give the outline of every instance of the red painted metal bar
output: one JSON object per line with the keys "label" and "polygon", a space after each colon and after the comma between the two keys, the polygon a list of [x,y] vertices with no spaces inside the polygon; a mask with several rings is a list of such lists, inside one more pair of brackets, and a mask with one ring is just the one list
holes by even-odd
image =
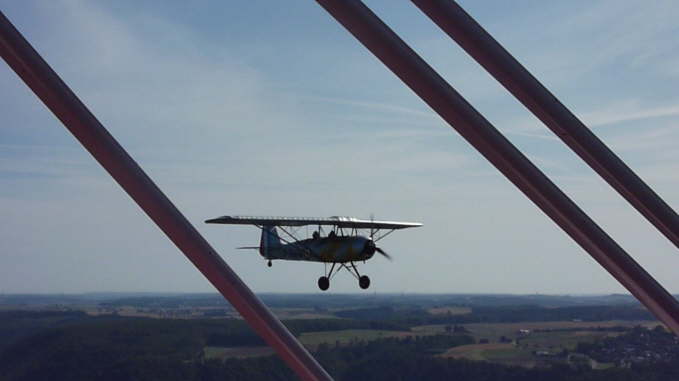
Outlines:
{"label": "red painted metal bar", "polygon": [[622,196],[677,247],[679,247],[679,215],[663,200],[567,108],[505,49],[480,25],[453,0],[410,0],[419,8],[534,114]]}
{"label": "red painted metal bar", "polygon": [[679,303],[649,274],[516,148],[386,25],[359,0],[316,0],[326,10],[408,86],[498,169],[614,277],[675,333],[679,334]]}
{"label": "red painted metal bar", "polygon": [[30,45],[0,11],[0,54],[7,63],[131,197],[198,269],[241,314],[251,326],[288,364],[303,380],[330,380],[331,378],[309,353],[242,281],[235,273],[108,132],[105,128]]}

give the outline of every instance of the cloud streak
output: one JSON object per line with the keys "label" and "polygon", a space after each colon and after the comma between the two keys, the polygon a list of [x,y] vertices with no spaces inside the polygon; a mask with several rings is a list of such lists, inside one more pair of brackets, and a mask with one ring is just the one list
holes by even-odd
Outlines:
{"label": "cloud streak", "polygon": [[622,103],[616,104],[602,109],[587,113],[582,116],[582,120],[590,127],[598,127],[614,125],[634,121],[638,121],[658,118],[679,116],[679,103],[666,105],[645,107],[641,106],[639,101],[627,101]]}

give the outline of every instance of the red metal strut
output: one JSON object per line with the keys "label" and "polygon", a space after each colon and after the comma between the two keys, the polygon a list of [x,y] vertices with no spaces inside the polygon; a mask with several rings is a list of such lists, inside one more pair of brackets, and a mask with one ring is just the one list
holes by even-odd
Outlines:
{"label": "red metal strut", "polygon": [[452,127],[456,130],[507,178],[516,186],[656,316],[674,332],[679,335],[679,303],[649,274],[514,146],[383,22],[359,0],[316,0],[324,8]]}
{"label": "red metal strut", "polygon": [[128,194],[213,285],[239,312],[250,325],[303,380],[330,380],[331,378],[309,353],[242,281],[109,133],[105,128],[40,56],[0,11],[0,54],[7,63]]}
{"label": "red metal strut", "polygon": [[545,87],[506,50],[480,25],[453,0],[410,0],[418,7],[447,34],[453,39],[564,142],[677,247],[679,247],[679,215],[639,177]]}

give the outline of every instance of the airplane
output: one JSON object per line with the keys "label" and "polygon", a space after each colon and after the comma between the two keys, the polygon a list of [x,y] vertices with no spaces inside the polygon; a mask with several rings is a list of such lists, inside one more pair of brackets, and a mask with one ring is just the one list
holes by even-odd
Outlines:
{"label": "airplane", "polygon": [[[422,226],[422,223],[366,220],[349,217],[334,216],[326,218],[233,216],[224,216],[206,220],[209,224],[253,225],[262,230],[259,247],[241,247],[237,249],[256,249],[267,261],[267,266],[272,267],[272,260],[308,261],[325,263],[325,275],[318,278],[318,287],[323,291],[328,290],[331,278],[344,268],[357,278],[361,289],[367,289],[370,285],[370,278],[366,275],[359,275],[355,262],[365,261],[373,257],[376,252],[391,260],[390,256],[383,250],[374,244],[398,229],[410,228]],[[300,228],[307,226],[317,226],[310,238],[298,239]],[[330,226],[328,234],[324,236],[323,226]],[[277,229],[282,231],[286,238],[280,238]],[[326,271],[328,264],[331,264],[330,271]],[[361,230],[368,231],[361,234]]]}

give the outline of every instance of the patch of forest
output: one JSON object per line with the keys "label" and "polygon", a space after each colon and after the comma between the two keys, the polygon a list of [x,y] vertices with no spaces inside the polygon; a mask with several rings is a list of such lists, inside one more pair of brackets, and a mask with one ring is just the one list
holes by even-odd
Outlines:
{"label": "patch of forest", "polygon": [[75,324],[90,319],[88,315],[81,311],[0,311],[0,353],[7,347],[19,340],[48,328],[64,326]]}

